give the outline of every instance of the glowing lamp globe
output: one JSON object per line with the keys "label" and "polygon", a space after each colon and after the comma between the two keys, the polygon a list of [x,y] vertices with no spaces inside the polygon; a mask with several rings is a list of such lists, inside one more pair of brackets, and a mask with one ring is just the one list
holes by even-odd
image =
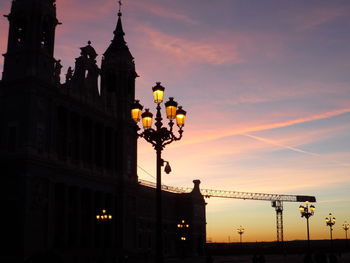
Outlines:
{"label": "glowing lamp globe", "polygon": [[168,101],[165,104],[166,110],[166,114],[168,119],[173,120],[176,118],[177,107],[178,103],[172,99],[175,99],[172,97],[170,97]]}
{"label": "glowing lamp globe", "polygon": [[315,210],[315,206],[311,205],[310,208],[310,209],[313,214]]}
{"label": "glowing lamp globe", "polygon": [[150,129],[152,125],[152,121],[153,115],[150,111],[149,113],[149,109],[145,109],[145,113],[144,111],[141,116],[142,118],[142,123],[145,130],[148,129]]}
{"label": "glowing lamp globe", "polygon": [[140,121],[141,117],[141,115],[143,107],[139,102],[139,100],[135,100],[135,101],[132,105],[131,112],[131,116],[133,120],[134,120],[136,124],[137,123]]}
{"label": "glowing lamp globe", "polygon": [[156,87],[155,85],[152,89],[154,98],[154,102],[158,104],[162,103],[163,99],[164,93],[165,88],[164,87],[160,85],[160,82],[156,82]]}
{"label": "glowing lamp globe", "polygon": [[186,117],[186,110],[185,112],[182,108],[182,106],[179,106],[176,113],[176,122],[179,128],[182,128],[184,126]]}

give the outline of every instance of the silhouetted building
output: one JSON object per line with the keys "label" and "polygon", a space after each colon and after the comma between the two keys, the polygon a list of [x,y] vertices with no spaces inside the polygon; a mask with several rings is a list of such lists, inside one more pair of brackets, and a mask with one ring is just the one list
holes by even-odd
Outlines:
{"label": "silhouetted building", "polygon": [[[80,56],[76,58],[74,68],[69,67],[64,80],[60,80],[62,65],[54,57],[55,29],[57,24],[55,0],[14,0],[8,18],[10,24],[7,50],[4,61],[3,79],[0,83],[0,167],[1,237],[3,250],[0,255],[0,262],[116,262],[127,255],[130,261],[142,256],[143,260],[154,255],[155,235],[155,189],[139,184],[137,174],[137,143],[136,126],[130,118],[130,106],[134,99],[136,74],[134,60],[124,39],[121,17],[119,12],[113,39],[103,55],[101,69],[96,63],[97,54],[90,42],[80,49]],[[189,255],[202,254],[205,241],[205,202],[199,190],[198,179],[191,194],[181,194],[163,192],[164,252],[166,256],[177,256],[184,252]],[[178,233],[177,224],[184,218],[190,225],[186,233]],[[97,220],[96,215],[111,215],[112,219]],[[186,235],[186,241],[180,239],[180,235]]]}

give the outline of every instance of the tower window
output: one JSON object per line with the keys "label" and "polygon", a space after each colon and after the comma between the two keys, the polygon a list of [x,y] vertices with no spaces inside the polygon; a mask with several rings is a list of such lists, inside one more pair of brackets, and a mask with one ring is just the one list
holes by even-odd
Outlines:
{"label": "tower window", "polygon": [[15,39],[17,45],[22,45],[24,41],[25,35],[25,30],[23,26],[18,26],[15,32],[16,32]]}
{"label": "tower window", "polygon": [[17,42],[20,43],[21,43],[22,39],[21,37],[23,29],[21,27],[19,28],[18,29],[18,33]]}
{"label": "tower window", "polygon": [[40,43],[41,48],[47,48],[51,45],[50,40],[51,31],[50,28],[50,23],[46,21],[43,22],[42,30],[41,34]]}
{"label": "tower window", "polygon": [[45,30],[43,30],[41,39],[40,44],[43,49],[46,45],[47,39],[47,31]]}

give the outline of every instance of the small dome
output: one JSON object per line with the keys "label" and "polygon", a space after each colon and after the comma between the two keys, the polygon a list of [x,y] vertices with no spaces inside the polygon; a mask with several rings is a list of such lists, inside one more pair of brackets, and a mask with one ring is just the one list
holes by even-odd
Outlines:
{"label": "small dome", "polygon": [[98,54],[97,54],[95,50],[91,45],[91,41],[88,41],[88,45],[84,47],[79,48],[81,49],[82,56],[83,55],[87,55],[89,58],[94,59],[96,58]]}

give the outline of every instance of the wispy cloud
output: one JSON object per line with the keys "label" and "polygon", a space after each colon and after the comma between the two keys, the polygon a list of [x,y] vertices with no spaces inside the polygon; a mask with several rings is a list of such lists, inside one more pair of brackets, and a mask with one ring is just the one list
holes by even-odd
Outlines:
{"label": "wispy cloud", "polygon": [[269,144],[277,146],[281,148],[286,149],[293,151],[310,155],[315,156],[322,156],[319,154],[310,152],[294,147],[286,145],[284,145],[273,140],[265,138],[259,136],[255,136],[250,134],[243,134],[241,135],[260,141]]}
{"label": "wispy cloud", "polygon": [[325,161],[326,161],[340,165],[350,167],[350,163],[346,163],[331,159],[327,158],[327,156],[325,156],[324,155],[312,152],[303,150],[299,148],[282,144],[270,139],[264,138],[262,137],[249,134],[241,134],[244,136],[257,140],[262,142],[280,147],[280,148],[289,150],[300,153],[324,158],[325,157]]}
{"label": "wispy cloud", "polygon": [[[64,22],[76,21],[83,22],[92,22],[98,18],[105,18],[103,17],[112,13],[117,13],[117,5],[116,1],[110,1],[112,0],[99,2],[93,1],[84,1],[83,5],[80,1],[60,0],[57,6],[57,15],[58,19]],[[115,12],[111,12],[112,9]]]}
{"label": "wispy cloud", "polygon": [[237,129],[233,128],[227,128],[220,130],[214,130],[206,132],[203,136],[199,135],[204,133],[202,131],[196,136],[191,136],[195,139],[189,140],[191,141],[187,140],[187,144],[193,143],[197,143],[207,141],[219,139],[224,137],[250,133],[260,131],[275,129],[280,128],[287,127],[298,124],[324,119],[348,113],[350,113],[350,108],[343,108],[345,109],[340,109],[309,116],[302,118],[285,121],[272,123],[263,124],[254,126]]}
{"label": "wispy cloud", "polygon": [[184,22],[184,23],[192,25],[197,25],[199,22],[186,15],[182,10],[181,14],[180,11],[177,11],[172,8],[173,9],[170,9],[166,7],[149,3],[150,2],[146,3],[142,1],[138,1],[134,2],[130,2],[130,7],[132,7],[136,8],[140,11],[147,11],[152,14],[158,17]]}
{"label": "wispy cloud", "polygon": [[333,21],[340,17],[349,16],[349,8],[345,6],[341,7],[317,7],[310,9],[305,9],[293,16],[293,21],[297,26],[297,31],[307,31],[322,25]]}
{"label": "wispy cloud", "polygon": [[148,26],[140,26],[136,29],[143,34],[143,44],[146,43],[163,55],[169,59],[176,59],[176,62],[182,64],[198,64],[202,63],[215,65],[232,64],[240,63],[243,61],[239,54],[237,47],[232,41],[228,43],[211,39],[207,39],[207,41],[195,41],[164,33]]}

